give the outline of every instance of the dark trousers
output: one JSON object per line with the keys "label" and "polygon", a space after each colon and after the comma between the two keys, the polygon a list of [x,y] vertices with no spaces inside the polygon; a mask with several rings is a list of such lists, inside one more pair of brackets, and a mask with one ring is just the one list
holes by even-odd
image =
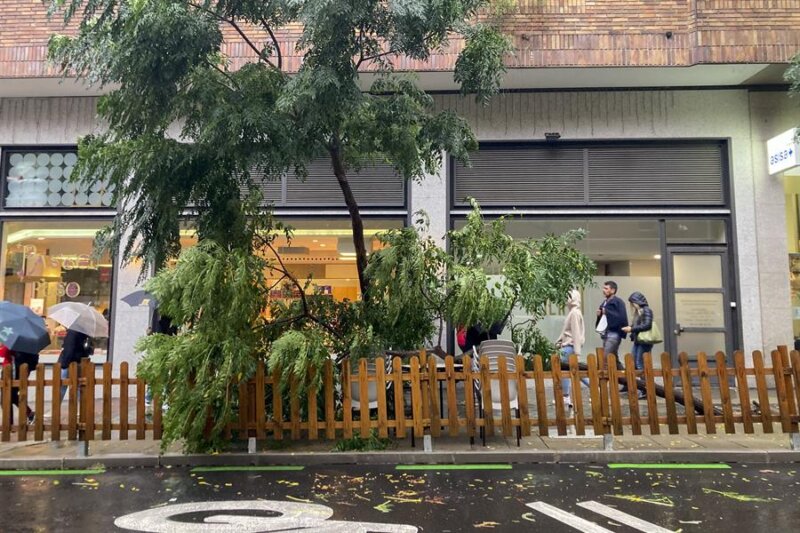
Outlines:
{"label": "dark trousers", "polygon": [[[14,356],[14,378],[18,380],[21,378],[21,368],[23,364],[28,364],[28,368],[26,378],[35,369],[39,361],[39,354],[18,354]],[[11,391],[11,403],[19,408],[19,387],[13,387]],[[26,415],[32,412],[31,408],[28,405]],[[13,424],[13,411],[11,417],[11,421]]]}

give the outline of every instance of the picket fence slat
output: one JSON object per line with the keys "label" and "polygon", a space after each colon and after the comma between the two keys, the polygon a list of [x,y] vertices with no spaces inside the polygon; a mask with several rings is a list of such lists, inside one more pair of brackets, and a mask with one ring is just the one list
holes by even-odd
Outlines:
{"label": "picket fence slat", "polygon": [[265,409],[266,392],[265,373],[265,365],[263,361],[258,361],[256,369],[255,380],[255,420],[256,438],[262,440],[266,438],[265,425],[266,420]]}
{"label": "picket fence slat", "polygon": [[430,432],[432,437],[441,437],[440,402],[439,389],[437,383],[437,375],[436,360],[433,356],[426,359],[427,367],[427,374],[428,380],[425,389],[428,393],[430,425]]}
{"label": "picket fence slat", "polygon": [[102,366],[102,423],[101,440],[109,440],[111,437],[112,411],[112,366],[110,362],[106,362]]}
{"label": "picket fence slat", "polygon": [[698,429],[695,414],[693,407],[694,403],[694,398],[691,373],[689,366],[688,354],[684,352],[679,353],[680,373],[682,387],[684,398],[684,408],[687,425],[687,430],[689,434],[698,434]]}
{"label": "picket fence slat", "polygon": [[699,352],[697,356],[698,369],[700,381],[701,392],[701,396],[703,404],[703,410],[706,432],[712,434],[716,434],[716,425],[714,417],[713,404],[710,379],[710,373],[707,361],[707,355],[703,352]]}
{"label": "picket fence slat", "polygon": [[127,362],[123,362],[120,366],[120,440],[128,440],[129,420],[129,366]]}
{"label": "picket fence slat", "polygon": [[395,438],[406,438],[406,428],[404,388],[404,382],[402,365],[402,361],[399,357],[395,357],[393,361],[393,370],[392,377],[393,381],[395,413],[396,418],[395,433]]}
{"label": "picket fence slat", "polygon": [[792,351],[790,355],[791,363],[791,367],[792,375],[794,379],[794,388],[796,399],[796,403],[800,409],[800,352],[796,351]]}
{"label": "picket fence slat", "polygon": [[772,350],[771,355],[776,393],[778,402],[779,412],[779,416],[783,432],[788,433],[792,432],[792,423],[784,376],[783,366],[783,362],[781,354],[778,350]]}
{"label": "picket fence slat", "polygon": [[26,363],[20,366],[18,401],[18,414],[17,418],[18,432],[18,441],[26,441],[28,429],[27,418],[28,396],[28,364]]}
{"label": "picket fence slat", "polygon": [[449,354],[445,359],[445,368],[447,384],[447,404],[448,426],[448,434],[453,437],[457,436],[459,431],[458,410],[455,373],[455,367],[453,357]]}
{"label": "picket fence slat", "polygon": [[537,415],[539,434],[541,436],[548,436],[549,430],[546,394],[544,382],[543,358],[539,355],[534,356],[534,373],[536,401],[537,407]]}
{"label": "picket fence slat", "polygon": [[629,353],[625,357],[625,373],[628,390],[628,400],[631,422],[631,427],[633,435],[641,435],[641,418],[639,408],[638,390],[636,372],[633,355]]}
{"label": "picket fence slat", "polygon": [[735,426],[733,416],[733,411],[729,385],[728,369],[727,368],[725,355],[721,352],[717,352],[715,356],[717,370],[719,391],[720,391],[720,398],[722,405],[725,429],[726,433],[731,434],[735,433]]}
{"label": "picket fence slat", "polygon": [[488,357],[482,356],[480,359],[480,374],[482,397],[482,406],[484,425],[484,433],[488,438],[494,435],[493,396],[490,370]]}
{"label": "picket fence slat", "polygon": [[644,375],[646,391],[647,414],[647,418],[649,426],[650,435],[660,435],[660,419],[656,400],[655,385],[655,374],[653,366],[653,354],[649,352],[644,354]]}
{"label": "picket fence slat", "polygon": [[45,366],[40,363],[36,368],[36,380],[35,405],[34,440],[39,441],[44,440],[44,421],[45,403],[44,399],[45,385]]}
{"label": "picket fence slat", "polygon": [[516,357],[516,362],[519,402],[519,413],[522,436],[531,436],[531,422],[528,404],[527,383],[525,364],[525,360],[519,353]]}
{"label": "picket fence slat", "polygon": [[754,431],[748,380],[745,365],[744,354],[741,350],[734,352],[734,362],[736,381],[740,404],[743,428],[745,433],[753,433]]}
{"label": "picket fence slat", "polygon": [[271,376],[273,405],[273,413],[272,417],[273,427],[273,438],[278,441],[283,440],[283,416],[282,397],[280,383],[280,373],[279,369],[275,368]]}
{"label": "picket fence slat", "polygon": [[476,397],[475,382],[472,370],[472,358],[465,355],[462,359],[463,370],[465,378],[465,385],[464,389],[465,401],[465,410],[467,435],[472,442],[477,433],[476,424],[475,404],[477,399]]}
{"label": "picket fence slat", "polygon": [[512,435],[512,428],[509,385],[508,379],[509,379],[506,355],[498,357],[498,375],[501,410],[501,424],[503,436],[508,437]]}
{"label": "picket fence slat", "polygon": [[76,440],[78,435],[78,366],[76,362],[71,362],[68,368],[68,381],[69,385],[68,392],[68,440]]}
{"label": "picket fence slat", "polygon": [[561,361],[558,354],[553,354],[551,358],[551,371],[550,376],[552,380],[556,421],[557,435],[562,436],[567,435],[566,421],[561,373]]}
{"label": "picket fence slat", "polygon": [[763,360],[763,354],[759,351],[753,352],[753,362],[759,401],[759,407],[761,414],[762,429],[764,433],[773,433],[773,429],[771,411],[767,387],[766,376]]}
{"label": "picket fence slat", "polygon": [[582,390],[579,372],[578,359],[576,355],[572,354],[569,358],[569,368],[571,384],[571,392],[572,402],[574,406],[575,414],[575,425],[576,435],[581,436],[585,435],[585,422]]}
{"label": "picket fence slat", "polygon": [[[792,375],[788,347],[784,345],[777,347],[780,354],[783,373],[784,386],[787,399],[788,413],[791,421],[798,413],[798,402],[795,401],[794,387],[792,381]],[[792,432],[797,432],[797,422],[791,422],[792,428],[793,426]]]}
{"label": "picket fence slat", "polygon": [[661,370],[662,382],[665,392],[665,408],[667,415],[667,422],[669,435],[679,434],[679,430],[676,403],[674,393],[674,382],[672,362],[670,354],[664,352],[661,356]]}
{"label": "picket fence slat", "polygon": [[414,355],[410,361],[411,384],[412,396],[412,409],[413,431],[415,437],[420,438],[423,436],[423,429],[422,390],[420,376],[420,359]]}
{"label": "picket fence slat", "polygon": [[590,398],[592,415],[593,429],[596,436],[604,433],[604,426],[602,404],[600,400],[601,390],[597,364],[597,358],[594,354],[590,354],[587,358],[587,365],[589,378]]}
{"label": "picket fence slat", "polygon": [[[614,353],[607,356],[607,367],[609,378],[609,385],[610,401],[613,430],[614,435],[623,435],[623,423],[621,411],[620,391],[619,384],[619,378],[617,366],[617,357]],[[630,384],[627,385],[630,389]]]}

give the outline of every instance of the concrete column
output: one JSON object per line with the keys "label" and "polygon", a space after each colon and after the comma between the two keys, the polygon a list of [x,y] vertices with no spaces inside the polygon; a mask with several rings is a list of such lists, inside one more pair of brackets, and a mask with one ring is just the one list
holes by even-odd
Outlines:
{"label": "concrete column", "polygon": [[[409,207],[409,225],[414,224],[416,211],[424,211],[428,215],[430,223],[427,235],[435,239],[442,248],[446,247],[445,235],[449,228],[448,224],[447,181],[447,162],[448,158],[445,153],[442,159],[444,163],[437,173],[428,175],[419,183],[415,182],[411,183]],[[448,338],[447,331],[442,337],[442,346],[446,349]],[[436,343],[434,338],[429,344],[432,346]],[[434,334],[438,336],[438,332]]]}
{"label": "concrete column", "polygon": [[756,217],[757,254],[761,292],[761,323],[764,349],[767,353],[782,344],[793,346],[792,315],[788,255],[784,179],[800,179],[796,177],[769,176],[766,143],[768,139],[800,124],[800,109],[795,102],[790,100],[785,92],[776,92],[750,92],[750,116],[754,189],[753,197]]}

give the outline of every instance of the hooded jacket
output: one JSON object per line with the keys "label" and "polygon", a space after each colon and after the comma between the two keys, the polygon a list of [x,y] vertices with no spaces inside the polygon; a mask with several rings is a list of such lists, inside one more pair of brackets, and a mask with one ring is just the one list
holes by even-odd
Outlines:
{"label": "hooded jacket", "polygon": [[639,306],[639,311],[635,314],[631,330],[631,337],[634,343],[637,343],[638,333],[652,329],[653,319],[653,314],[652,310],[649,306],[646,298],[642,293],[637,291],[632,293],[629,297],[628,301]]}
{"label": "hooded jacket", "polygon": [[561,346],[573,346],[574,351],[577,355],[582,353],[582,347],[585,341],[585,330],[584,321],[581,309],[581,299],[580,292],[576,290],[572,290],[567,301],[568,312],[565,319],[561,334],[557,342],[560,342]]}

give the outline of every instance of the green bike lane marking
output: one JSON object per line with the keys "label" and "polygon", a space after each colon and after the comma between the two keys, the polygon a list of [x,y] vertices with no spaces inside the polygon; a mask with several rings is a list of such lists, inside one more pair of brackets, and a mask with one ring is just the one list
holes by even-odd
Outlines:
{"label": "green bike lane marking", "polygon": [[273,465],[266,466],[219,466],[197,467],[191,469],[190,473],[213,472],[223,472],[270,471],[301,471],[305,469],[305,466],[285,465],[287,466]]}
{"label": "green bike lane marking", "polygon": [[65,469],[61,470],[0,470],[0,476],[6,477],[19,476],[53,476],[76,475],[96,475],[105,473],[105,469]]}
{"label": "green bike lane marking", "polygon": [[512,470],[512,464],[497,464],[420,464],[396,465],[396,470],[405,471],[429,471],[452,470]]}
{"label": "green bike lane marking", "polygon": [[642,463],[638,464],[618,463],[611,463],[606,466],[611,469],[651,469],[655,470],[670,469],[694,469],[698,470],[721,469],[731,469],[730,465],[723,463],[694,464],[690,463]]}

